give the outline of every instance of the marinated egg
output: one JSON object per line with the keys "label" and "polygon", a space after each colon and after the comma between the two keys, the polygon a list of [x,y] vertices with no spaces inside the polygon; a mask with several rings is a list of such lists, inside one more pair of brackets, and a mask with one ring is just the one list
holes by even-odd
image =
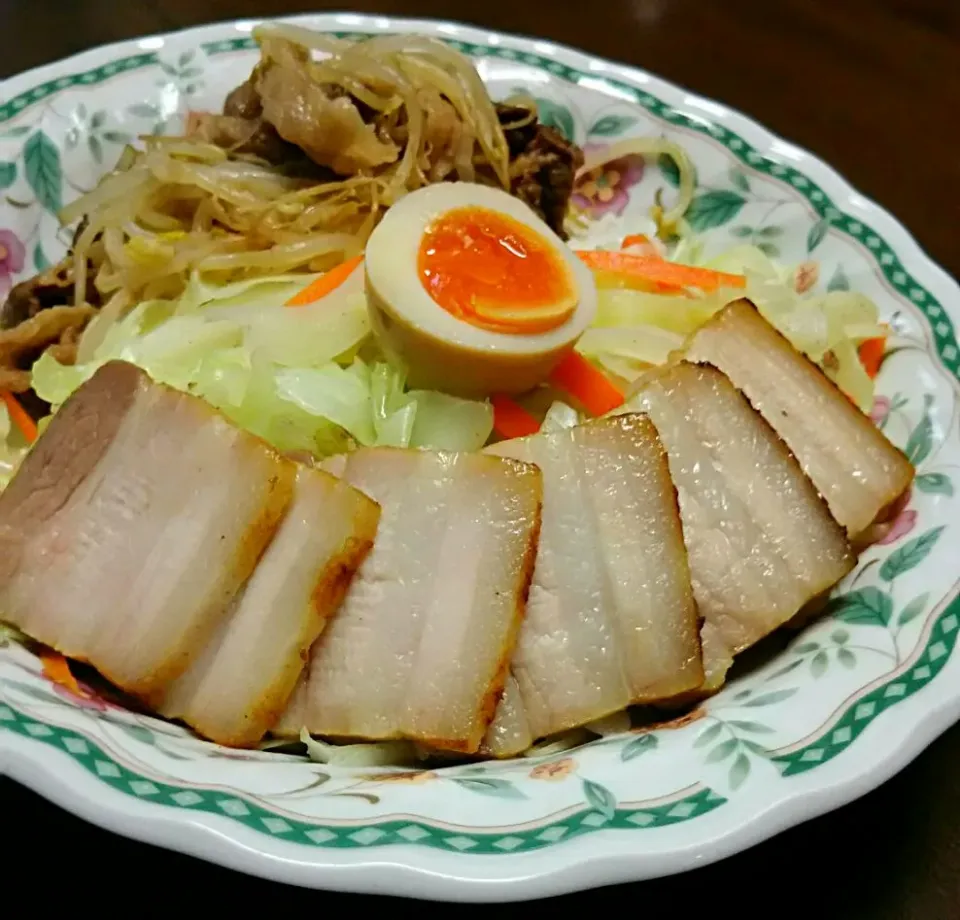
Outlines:
{"label": "marinated egg", "polygon": [[521,393],[543,381],[589,325],[596,311],[596,293],[591,273],[562,241],[527,205],[500,189],[469,183],[442,183],[413,192],[391,207],[369,240],[366,252],[366,287],[372,326],[384,350],[407,369],[410,386],[443,390],[460,396],[481,397],[494,393]]}

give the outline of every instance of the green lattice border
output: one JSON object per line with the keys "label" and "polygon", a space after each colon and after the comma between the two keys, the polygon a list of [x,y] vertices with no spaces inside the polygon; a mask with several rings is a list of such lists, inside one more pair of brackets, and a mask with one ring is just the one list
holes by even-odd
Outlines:
{"label": "green lattice border", "polygon": [[146,778],[115,761],[102,747],[76,731],[38,721],[7,704],[0,704],[0,724],[16,733],[34,739],[67,753],[77,764],[118,792],[157,804],[232,818],[249,828],[289,842],[316,847],[352,849],[395,844],[415,844],[443,850],[476,854],[500,854],[533,851],[603,829],[651,829],[680,823],[711,812],[728,800],[706,787],[680,799],[649,807],[616,809],[611,817],[594,808],[583,808],[551,824],[497,832],[451,830],[418,820],[380,820],[361,825],[336,825],[302,821],[278,815],[244,797],[202,787],[188,789]]}
{"label": "green lattice border", "polygon": [[902,672],[860,697],[846,709],[829,730],[821,734],[816,740],[783,755],[771,758],[784,776],[791,776],[808,771],[836,757],[852,744],[868,725],[886,710],[919,691],[937,676],[949,660],[955,648],[960,630],[960,597],[955,597],[946,607],[934,623],[927,643],[915,662]]}
{"label": "green lattice border", "polygon": [[[150,780],[115,762],[101,747],[73,730],[41,723],[7,704],[0,704],[0,723],[7,729],[64,751],[82,767],[119,792],[167,806],[224,816],[272,837],[315,847],[356,848],[394,844],[413,844],[474,854],[499,854],[537,850],[596,830],[652,828],[688,821],[716,809],[728,800],[706,788],[678,801],[647,808],[617,808],[611,818],[586,808],[550,825],[501,833],[452,831],[421,821],[386,820],[346,827],[298,821],[275,814],[242,797],[203,787],[188,789]],[[935,297],[908,272],[890,245],[866,223],[839,210],[823,189],[798,170],[767,157],[730,129],[690,118],[648,92],[608,76],[585,73],[556,60],[512,48],[443,39],[453,47],[474,57],[495,57],[528,64],[575,84],[586,78],[608,84],[659,119],[717,140],[744,165],[793,187],[831,228],[865,246],[892,289],[919,308],[930,324],[938,356],[955,377],[960,377],[960,354],[951,320]],[[928,643],[913,666],[851,704],[828,732],[801,748],[773,759],[785,777],[805,772],[838,756],[885,710],[910,697],[933,680],[949,660],[960,632],[960,598],[955,598],[935,621]],[[161,63],[156,52],[124,57],[92,69],[46,81],[0,104],[0,125],[63,90],[99,84],[118,75]],[[250,37],[204,42],[201,47],[208,56],[253,49],[256,45]],[[363,38],[376,33],[334,32],[342,38]]]}

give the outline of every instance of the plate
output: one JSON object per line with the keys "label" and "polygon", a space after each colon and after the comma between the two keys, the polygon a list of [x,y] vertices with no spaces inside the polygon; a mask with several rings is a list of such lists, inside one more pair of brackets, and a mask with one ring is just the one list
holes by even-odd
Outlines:
{"label": "plate", "polygon": [[[723,106],[692,95],[648,74],[549,43],[445,23],[324,14],[294,20],[348,36],[410,31],[436,35],[474,57],[495,98],[522,87],[538,99],[543,118],[587,148],[634,134],[663,133],[685,145],[697,166],[699,187],[688,219],[714,249],[749,240],[797,268],[796,284],[823,290],[856,289],[874,298],[894,331],[894,355],[884,363],[872,417],[918,466],[916,485],[885,543],[871,549],[837,591],[829,614],[802,632],[781,636],[781,650],[748,670],[678,725],[612,737],[555,756],[427,771],[365,772],[216,747],[164,722],[73,696],[44,679],[37,660],[17,645],[0,649],[0,763],[4,772],[91,821],[118,832],[273,879],[320,888],[473,901],[524,899],[678,872],[721,858],[861,795],[901,768],[960,715],[958,571],[960,462],[957,409],[959,351],[953,328],[960,291],[890,215],[857,193],[828,166]],[[234,22],[104,47],[6,81],[0,97],[0,291],[60,256],[67,242],[53,215],[63,202],[90,188],[133,136],[174,126],[188,108],[216,107],[253,64],[252,22]],[[668,168],[628,161],[611,164],[580,187],[579,204],[594,216],[593,241],[615,240],[643,220],[655,190],[675,181]]]}

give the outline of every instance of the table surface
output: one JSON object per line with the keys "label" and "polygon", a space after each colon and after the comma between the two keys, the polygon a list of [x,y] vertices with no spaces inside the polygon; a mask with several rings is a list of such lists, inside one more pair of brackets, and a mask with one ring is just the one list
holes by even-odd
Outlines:
{"label": "table surface", "polygon": [[[816,153],[907,225],[930,255],[955,276],[960,276],[960,254],[956,226],[960,196],[960,159],[951,140],[960,86],[960,2],[956,0],[608,0],[595,12],[582,0],[492,0],[472,5],[448,0],[348,0],[330,5],[319,0],[136,0],[0,0],[0,78],[100,44],[222,19],[347,8],[378,13],[467,20],[494,29],[544,37],[643,68],[746,113],[775,132]],[[784,888],[775,910],[783,916],[880,920],[960,918],[960,726],[956,726],[886,786],[833,814],[794,829],[746,853],[685,876],[564,898],[595,909],[625,895],[640,909],[671,907],[678,916],[700,916],[724,903],[726,893],[737,893],[740,915],[768,914],[771,901],[756,905],[757,881],[776,879]],[[359,898],[287,889],[109,835],[64,813],[7,780],[0,780],[0,821],[17,839],[1,846],[5,883],[12,890],[20,871],[54,857],[62,890],[78,891],[68,883],[104,879],[104,867],[141,881],[164,880],[168,885],[143,885],[135,902],[139,909],[159,909],[165,900],[214,885],[221,907],[270,901],[289,915],[299,907],[325,910],[360,906]],[[490,908],[462,907],[462,912],[477,916]]]}

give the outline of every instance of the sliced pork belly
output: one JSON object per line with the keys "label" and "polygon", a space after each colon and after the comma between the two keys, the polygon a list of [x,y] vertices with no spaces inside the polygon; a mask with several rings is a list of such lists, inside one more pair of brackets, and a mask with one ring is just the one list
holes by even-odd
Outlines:
{"label": "sliced pork belly", "polygon": [[[497,444],[488,449],[539,465],[544,477],[543,523],[526,616],[512,664],[531,736],[536,739],[587,723],[634,704],[668,700],[698,687],[703,681],[696,612],[677,504],[664,452],[652,423],[642,415],[623,415],[565,431]],[[508,695],[486,746],[498,754],[500,724],[515,725],[517,702]]]}
{"label": "sliced pork belly", "polygon": [[908,487],[915,472],[906,457],[863,415],[811,361],[794,349],[790,342],[765,320],[750,301],[742,299],[728,305],[694,334],[686,345],[687,360],[712,364],[729,377],[786,443],[827,502],[833,515],[854,539],[886,514]]}
{"label": "sliced pork belly", "polygon": [[377,501],[383,508],[376,541],[333,620],[316,644],[302,684],[276,731],[290,735],[304,726],[312,733],[331,737],[379,740],[407,738],[441,749],[476,753],[502,691],[527,594],[540,519],[541,477],[535,467],[491,456],[372,447],[350,454],[342,465],[344,478]]}
{"label": "sliced pork belly", "polygon": [[308,651],[341,601],[356,569],[374,543],[380,507],[362,493],[326,473],[302,467],[298,470],[295,497],[278,531],[231,610],[188,670],[168,688],[158,710],[169,717],[179,718],[210,739],[230,746],[248,746],[259,741],[280,717],[309,656]]}
{"label": "sliced pork belly", "polygon": [[119,687],[150,700],[188,667],[264,551],[290,501],[296,469],[258,439],[239,431],[203,401],[155,384],[133,365],[117,362],[105,365],[62,406],[0,499],[0,611],[25,633],[68,656],[91,663]]}
{"label": "sliced pork belly", "polygon": [[627,404],[633,409],[648,412],[668,452],[671,475],[677,487],[694,588],[701,615],[714,625],[731,653],[740,652],[791,618],[808,602],[830,588],[854,566],[855,558],[843,532],[792,454],[763,419],[723,374],[714,367],[683,362],[646,378]]}

